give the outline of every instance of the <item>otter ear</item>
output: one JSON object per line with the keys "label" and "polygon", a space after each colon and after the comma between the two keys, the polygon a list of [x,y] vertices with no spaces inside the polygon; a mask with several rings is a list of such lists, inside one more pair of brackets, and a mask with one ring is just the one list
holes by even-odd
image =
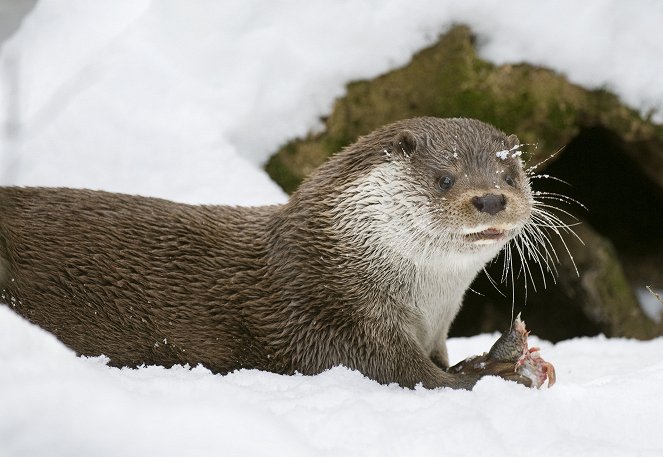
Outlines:
{"label": "otter ear", "polygon": [[512,134],[507,137],[507,145],[509,149],[513,148],[521,144],[518,138],[515,134]]}
{"label": "otter ear", "polygon": [[397,152],[397,153],[401,153],[408,157],[415,153],[418,147],[418,142],[417,138],[413,132],[409,130],[405,129],[400,131],[395,137],[393,141],[393,150]]}

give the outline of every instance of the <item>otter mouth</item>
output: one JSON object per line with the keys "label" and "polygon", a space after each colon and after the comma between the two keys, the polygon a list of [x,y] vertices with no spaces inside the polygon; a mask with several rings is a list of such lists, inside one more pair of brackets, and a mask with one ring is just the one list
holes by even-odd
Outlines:
{"label": "otter mouth", "polygon": [[464,235],[467,241],[473,243],[489,243],[498,241],[503,239],[507,236],[505,230],[500,229],[492,227],[486,229],[478,232],[469,233]]}

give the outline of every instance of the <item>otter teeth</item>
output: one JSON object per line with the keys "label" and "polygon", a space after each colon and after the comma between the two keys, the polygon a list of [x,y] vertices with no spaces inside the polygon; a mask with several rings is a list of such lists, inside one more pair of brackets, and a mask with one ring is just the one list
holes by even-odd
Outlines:
{"label": "otter teeth", "polygon": [[499,240],[504,238],[505,230],[499,229],[494,227],[490,227],[483,230],[476,232],[470,233],[465,235],[468,240],[474,243],[479,244],[488,244],[493,243]]}

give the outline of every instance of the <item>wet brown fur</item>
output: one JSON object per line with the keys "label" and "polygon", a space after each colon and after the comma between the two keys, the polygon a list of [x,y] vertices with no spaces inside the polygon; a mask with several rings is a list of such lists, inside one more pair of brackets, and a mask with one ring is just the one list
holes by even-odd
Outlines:
{"label": "wet brown fur", "polygon": [[[394,253],[362,236],[363,218],[393,217],[363,195],[357,184],[379,164],[406,164],[412,189],[431,184],[422,195],[412,195],[415,206],[424,197],[439,210],[432,218],[483,218],[487,215],[461,214],[446,208],[435,181],[446,168],[485,169],[495,150],[512,146],[516,140],[481,122],[463,119],[418,118],[388,125],[362,138],[325,163],[300,187],[287,204],[261,207],[193,206],[157,199],[86,190],[6,187],[0,189],[0,285],[3,301],[21,315],[49,331],[81,355],[107,355],[114,366],[201,364],[221,374],[240,368],[254,368],[276,372],[314,374],[336,365],[351,367],[380,382],[408,386],[470,388],[479,377],[446,373],[446,331],[457,310],[451,306],[437,350],[424,349],[417,335],[427,332],[420,312],[408,303],[412,288],[422,277],[416,260],[409,259],[407,251]],[[524,181],[520,166],[513,160],[505,164]],[[453,147],[460,151],[463,164],[453,163]],[[490,182],[481,183],[480,192],[493,187]],[[392,226],[401,231],[398,219]]]}

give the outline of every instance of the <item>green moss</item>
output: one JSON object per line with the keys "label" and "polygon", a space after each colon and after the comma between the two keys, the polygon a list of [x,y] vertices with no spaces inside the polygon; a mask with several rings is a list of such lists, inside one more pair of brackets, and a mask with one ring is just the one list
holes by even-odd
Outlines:
{"label": "green moss", "polygon": [[346,95],[337,101],[333,111],[326,120],[326,129],[324,133],[290,143],[283,147],[267,165],[267,171],[287,192],[292,192],[303,178],[329,156],[351,143],[359,136],[387,123],[404,118],[427,115],[442,117],[474,117],[493,124],[507,132],[518,134],[521,141],[538,145],[531,160],[539,160],[562,147],[578,132],[579,126],[589,123],[606,123],[618,129],[636,122],[642,122],[635,112],[624,109],[615,96],[603,90],[587,91],[570,84],[561,76],[547,70],[525,65],[507,65],[498,67],[478,58],[470,30],[462,25],[451,30],[434,45],[415,55],[409,64],[371,81],[357,81],[348,85]]}
{"label": "green moss", "polygon": [[293,171],[292,167],[285,163],[283,158],[288,155],[288,149],[289,147],[291,156],[295,151],[295,147],[293,143],[291,143],[284,148],[284,153],[282,154],[273,155],[266,164],[265,168],[268,174],[288,193],[293,193],[301,182],[301,177]]}
{"label": "green moss", "polygon": [[625,276],[617,255],[612,246],[608,245],[600,247],[603,251],[600,255],[606,259],[602,264],[603,268],[599,271],[594,285],[597,292],[602,298],[600,312],[604,314],[603,318],[607,325],[607,333],[611,336],[619,336],[643,339],[651,338],[658,333],[655,324],[646,317],[639,306],[632,290]]}
{"label": "green moss", "polygon": [[[586,127],[601,126],[615,133],[615,137],[624,141],[624,150],[636,159],[663,155],[663,126],[657,126],[644,119],[635,111],[624,106],[616,96],[605,89],[587,90],[568,82],[563,76],[546,69],[525,64],[496,66],[478,58],[471,32],[467,27],[457,26],[441,37],[437,43],[415,55],[407,65],[369,81],[356,81],[348,84],[345,96],[337,100],[332,111],[326,119],[324,132],[301,139],[294,140],[283,146],[266,165],[267,173],[288,192],[293,192],[305,177],[331,155],[377,127],[401,119],[420,116],[476,118],[492,124],[506,132],[517,134],[521,142],[537,146],[529,148],[526,159],[537,164],[564,147]],[[582,307],[584,313],[608,335],[644,338],[663,331],[663,324],[657,327],[647,320],[639,308],[616,255],[598,239],[590,251],[596,252],[598,257],[588,262],[580,278],[575,277],[575,267],[566,276],[570,291],[568,296],[569,306]],[[642,171],[663,187],[663,160],[643,162]],[[576,302],[584,294],[583,304]]]}

